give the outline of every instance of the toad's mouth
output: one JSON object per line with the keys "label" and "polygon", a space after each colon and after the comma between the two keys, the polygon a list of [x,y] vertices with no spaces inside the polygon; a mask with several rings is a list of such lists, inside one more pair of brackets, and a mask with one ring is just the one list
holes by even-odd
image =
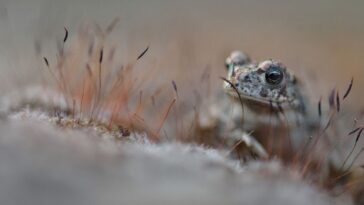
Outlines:
{"label": "toad's mouth", "polygon": [[234,86],[231,85],[233,84],[225,83],[224,85],[224,89],[226,93],[232,97],[237,100],[242,100],[244,104],[244,102],[254,103],[264,105],[268,107],[270,106],[277,107],[285,107],[290,106],[290,102],[286,99],[282,98],[273,98],[257,96],[250,95],[246,93],[242,92],[239,92],[238,88]]}

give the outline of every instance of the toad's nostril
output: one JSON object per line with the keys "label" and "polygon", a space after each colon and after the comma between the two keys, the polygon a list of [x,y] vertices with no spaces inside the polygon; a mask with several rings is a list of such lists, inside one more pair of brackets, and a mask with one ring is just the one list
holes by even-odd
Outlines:
{"label": "toad's nostril", "polygon": [[235,83],[234,86],[237,87],[239,86],[239,83]]}

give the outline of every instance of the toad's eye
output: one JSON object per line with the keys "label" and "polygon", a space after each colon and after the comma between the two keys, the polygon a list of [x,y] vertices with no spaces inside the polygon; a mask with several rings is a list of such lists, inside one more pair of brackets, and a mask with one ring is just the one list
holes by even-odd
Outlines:
{"label": "toad's eye", "polygon": [[268,83],[273,85],[277,85],[281,83],[283,79],[283,73],[281,68],[277,66],[272,66],[267,69],[265,74],[265,78]]}

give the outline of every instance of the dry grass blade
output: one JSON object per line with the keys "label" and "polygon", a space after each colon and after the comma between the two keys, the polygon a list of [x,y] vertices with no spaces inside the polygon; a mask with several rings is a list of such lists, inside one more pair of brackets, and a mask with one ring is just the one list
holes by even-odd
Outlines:
{"label": "dry grass blade", "polygon": [[335,93],[336,89],[334,88],[330,93],[329,98],[328,96],[328,100],[330,108],[330,109],[334,109],[335,107]]}
{"label": "dry grass blade", "polygon": [[357,136],[355,142],[355,146],[359,140],[361,136],[362,131],[363,133],[364,128],[361,128]]}
{"label": "dry grass blade", "polygon": [[120,18],[118,17],[116,18],[107,26],[106,31],[107,34],[111,33],[112,31],[115,27],[118,22],[119,22]]}
{"label": "dry grass blade", "polygon": [[173,88],[178,98],[178,91],[177,86],[175,81],[173,79],[172,84]]}
{"label": "dry grass blade", "polygon": [[329,127],[331,124],[333,118],[331,116],[327,123],[323,130],[322,129],[322,133],[326,132],[326,131]]}
{"label": "dry grass blade", "polygon": [[[238,90],[234,84],[227,79],[223,77],[220,77],[220,79],[221,79],[229,84],[234,90],[237,94],[239,99],[240,104],[241,104],[242,111],[242,115],[243,117],[244,115],[244,106],[242,98]],[[242,123],[244,120],[244,119],[242,116]]]}
{"label": "dry grass blade", "polygon": [[356,133],[358,131],[363,127],[359,127],[355,129],[348,133],[349,136]]}
{"label": "dry grass blade", "polygon": [[340,112],[340,102],[339,91],[337,91],[336,96],[336,104],[337,112]]}
{"label": "dry grass blade", "polygon": [[[309,144],[308,143],[307,148],[305,148],[304,152],[301,152],[305,155],[308,150],[312,150],[316,148],[317,144],[321,138],[325,133],[332,123],[332,122],[334,115],[332,114],[329,119],[324,128],[319,132],[317,136],[314,140],[311,145]],[[309,165],[310,167],[311,161],[312,153],[308,153],[306,158],[305,165],[303,167],[302,171],[303,175],[305,174],[308,169]],[[308,140],[311,141],[311,140],[312,139]]]}
{"label": "dry grass blade", "polygon": [[141,59],[146,53],[149,49],[149,46],[147,46],[147,47],[137,58],[137,60]]}
{"label": "dry grass blade", "polygon": [[47,58],[45,57],[43,57],[43,59],[47,67],[49,67],[49,62]]}
{"label": "dry grass blade", "polygon": [[102,81],[102,66],[101,66],[103,59],[103,49],[102,47],[100,51],[99,62],[99,71],[98,75],[99,74],[98,78],[99,80],[98,95],[98,101],[97,99],[98,103],[101,99],[101,95]]}
{"label": "dry grass blade", "polygon": [[61,83],[59,81],[57,77],[50,67],[50,65],[48,59],[45,57],[43,57],[43,59],[47,68],[48,71],[54,79],[58,85],[59,86],[61,87]]}
{"label": "dry grass blade", "polygon": [[361,149],[354,158],[351,163],[348,167],[347,170],[350,170],[355,162],[364,151],[364,147],[362,148]]}
{"label": "dry grass blade", "polygon": [[138,115],[138,114],[142,108],[142,102],[143,92],[141,89],[139,93],[139,98],[138,103],[134,112],[134,115]]}
{"label": "dry grass blade", "polygon": [[157,129],[156,133],[159,134],[161,129],[162,129],[163,125],[167,118],[171,110],[171,109],[175,103],[176,101],[176,99],[173,99],[171,103],[169,105],[166,112],[165,113],[161,122]]}
{"label": "dry grass blade", "polygon": [[[364,128],[360,128],[360,131],[358,133],[353,147],[345,159],[340,169],[342,169],[345,165],[348,159],[349,159],[356,147],[357,143],[359,140],[363,131],[364,131]],[[358,131],[359,130],[358,128],[352,131],[354,133]]]}
{"label": "dry grass blade", "polygon": [[343,100],[346,99],[350,92],[352,88],[354,79],[353,80],[353,76],[350,82],[349,86],[343,97]]}
{"label": "dry grass blade", "polygon": [[102,63],[103,59],[103,47],[100,51],[99,62],[100,63]]}
{"label": "dry grass blade", "polygon": [[66,27],[64,27],[65,33],[65,35],[63,39],[63,43],[65,43],[67,41],[69,33]]}
{"label": "dry grass blade", "polygon": [[318,114],[320,118],[322,115],[322,97],[320,97],[320,99],[318,103]]}
{"label": "dry grass blade", "polygon": [[89,76],[90,77],[92,77],[93,76],[91,66],[88,64],[86,64],[86,69]]}
{"label": "dry grass blade", "polygon": [[83,87],[82,86],[82,91],[80,103],[80,115],[81,113],[80,118],[81,118],[83,106],[83,102],[85,93],[85,82],[87,81],[84,80],[82,85]]}
{"label": "dry grass blade", "polygon": [[88,57],[91,57],[93,53],[94,47],[94,42],[92,41],[88,46]]}

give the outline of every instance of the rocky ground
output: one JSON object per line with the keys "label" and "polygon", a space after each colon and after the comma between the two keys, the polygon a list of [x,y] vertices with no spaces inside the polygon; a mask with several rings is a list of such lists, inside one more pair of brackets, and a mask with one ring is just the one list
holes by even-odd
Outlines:
{"label": "rocky ground", "polygon": [[[132,132],[127,138],[120,138],[112,132],[102,129],[97,125],[83,125],[66,116],[59,120],[59,116],[51,116],[46,110],[28,106],[23,107],[14,102],[26,98],[15,98],[13,94],[10,99],[2,101],[3,113],[0,122],[1,135],[0,140],[0,197],[3,204],[160,204],[286,204],[351,204],[353,199],[346,193],[334,196],[302,179],[298,173],[281,165],[277,159],[263,162],[259,161],[243,164],[237,160],[230,159],[228,153],[224,151],[191,144],[183,144],[175,142],[155,143],[151,142],[144,133]],[[14,105],[18,105],[10,108],[5,105],[10,102]]]}
{"label": "rocky ground", "polygon": [[231,160],[219,151],[198,146],[173,143],[161,144],[153,144],[144,139],[142,135],[134,133],[136,139],[129,142],[116,142],[109,136],[101,137],[92,130],[78,130],[62,129],[46,122],[36,122],[33,117],[22,119],[2,119],[0,126],[2,133],[0,139],[0,176],[1,180],[0,197],[3,204],[179,204],[318,204],[350,204],[350,199],[344,195],[339,198],[334,198],[325,192],[302,181],[289,171],[284,169],[277,161],[265,162],[255,162],[248,165],[241,166],[238,161]]}

